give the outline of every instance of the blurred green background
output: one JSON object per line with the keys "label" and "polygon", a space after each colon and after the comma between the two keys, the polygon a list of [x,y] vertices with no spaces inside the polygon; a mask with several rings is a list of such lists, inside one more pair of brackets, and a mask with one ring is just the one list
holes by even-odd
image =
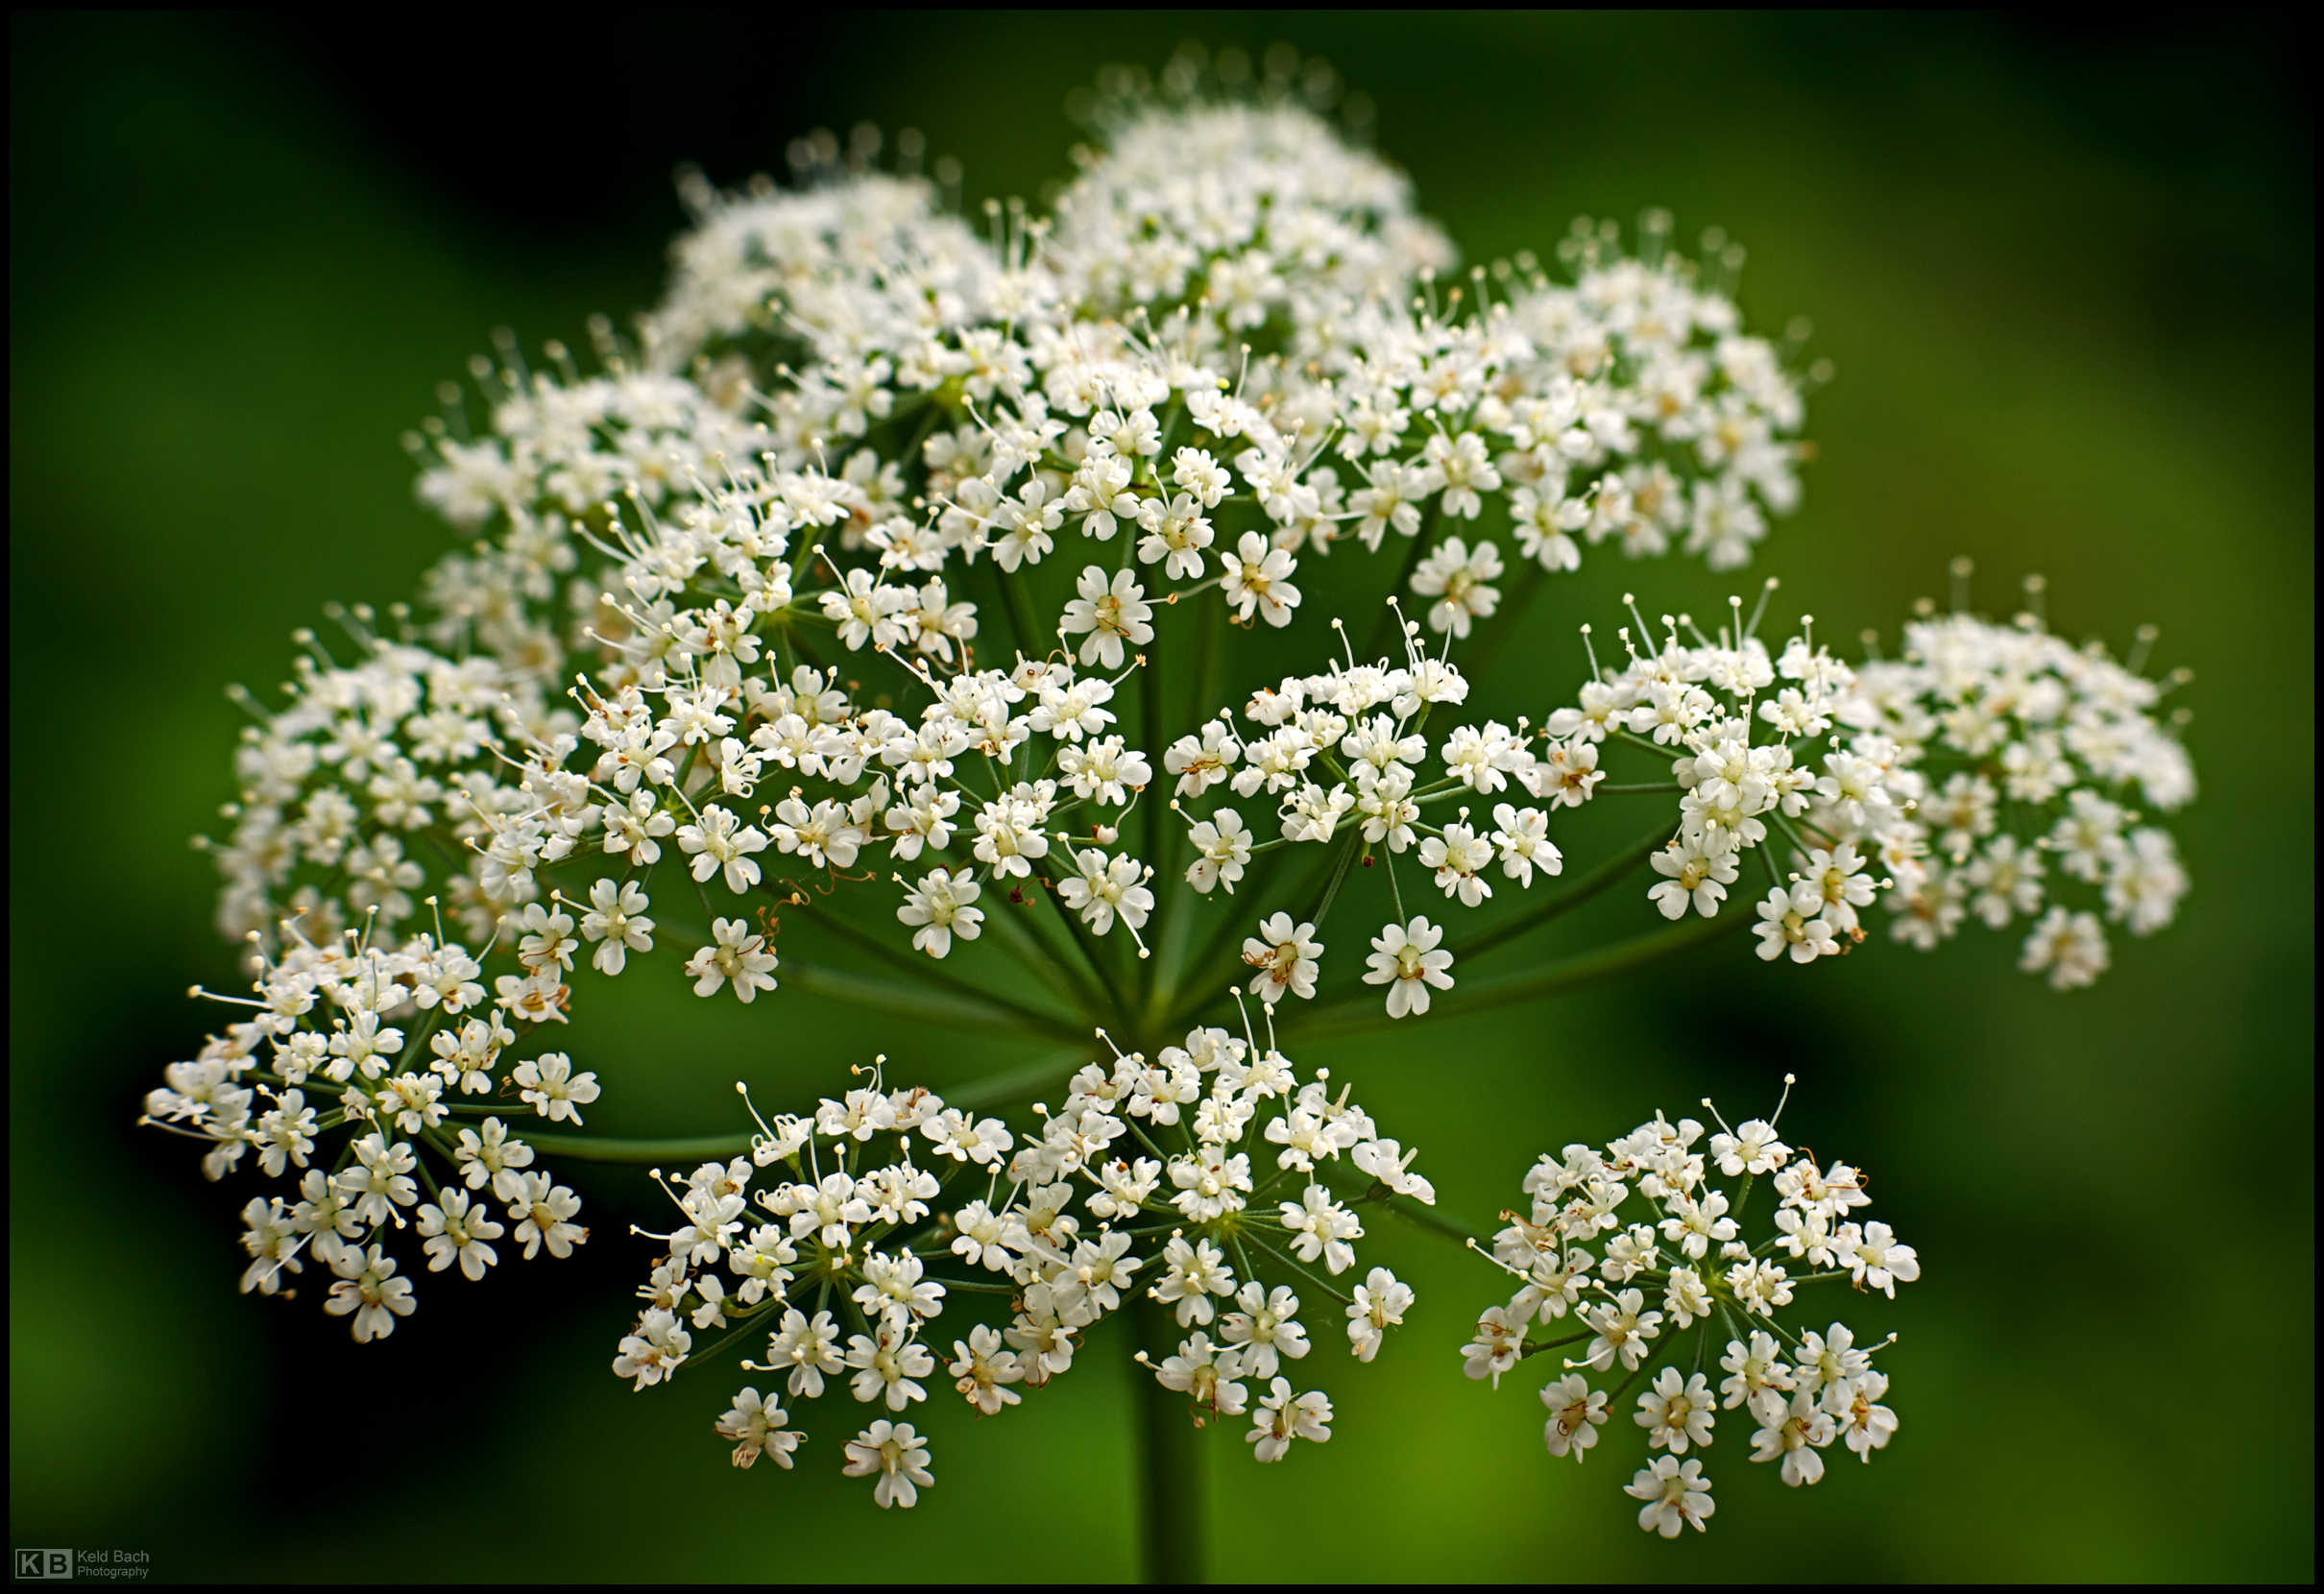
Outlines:
{"label": "blurred green background", "polygon": [[[812,125],[916,125],[967,166],[969,194],[1033,194],[1065,168],[1064,95],[1110,59],[1158,66],[1178,37],[1323,54],[1379,105],[1379,139],[1473,260],[1554,241],[1570,217],[1663,205],[1749,244],[1744,303],[1762,328],[1804,311],[1840,377],[1813,402],[1806,507],[1768,545],[1783,615],[1889,632],[1956,552],[1977,558],[1982,603],[2006,612],[2021,571],[2046,572],[2057,629],[2114,641],[2155,620],[2162,666],[2188,664],[2203,798],[2179,829],[2197,889],[2171,932],[2127,945],[2097,990],[2061,998],[2011,970],[2016,939],[1973,931],[1933,958],[1876,944],[1843,964],[1763,969],[1738,942],[1546,1007],[1315,1047],[1469,1216],[1497,1211],[1535,1153],[1717,1094],[1731,1112],[1759,1110],[1793,1069],[1792,1139],[1869,1167],[1883,1214],[1922,1249],[1926,1278],[1899,1303],[1834,1303],[1882,1334],[1902,1432],[1878,1462],[1790,1493],[1723,1422],[1714,1531],[1672,1545],[1639,1534],[1619,1485],[1638,1461],[1628,1422],[1586,1469],[1548,1461],[1528,1380],[1492,1391],[1459,1377],[1456,1349],[1498,1278],[1428,1236],[1375,1227],[1374,1252],[1419,1287],[1421,1305],[1370,1369],[1325,1351],[1337,1439],[1258,1469],[1230,1423],[1214,1431],[1215,1576],[1239,1579],[2312,1579],[2312,130],[2290,35],[2248,18],[2043,34],[1991,20],[1343,14],[896,16],[797,24],[658,14],[549,40],[466,23],[383,41],[276,23],[13,14],[11,25],[11,1509],[13,1542],[148,1551],[161,1579],[1107,1579],[1129,1574],[1131,1389],[1111,1327],[1073,1375],[980,1431],[948,1394],[927,1413],[939,1482],[916,1512],[879,1514],[826,1418],[796,1473],[734,1472],[709,1428],[738,1374],[633,1395],[604,1369],[647,1247],[619,1234],[652,1194],[621,1170],[589,1180],[597,1237],[576,1262],[422,1288],[423,1310],[386,1344],[359,1349],[315,1305],[237,1296],[236,1189],[206,1186],[185,1147],[131,1127],[142,1091],[211,1021],[182,991],[231,973],[208,928],[210,872],[184,844],[230,793],[228,680],[273,684],[324,600],[403,596],[441,547],[396,441],[496,324],[536,342],[654,297],[680,157],[736,181]],[[609,1087],[592,1129],[674,1134],[724,1127],[736,1074],[795,1105],[876,1046],[939,1086],[1002,1054],[785,994],[783,1012],[607,1002],[576,1034]],[[1650,607],[1707,606],[1723,588],[1693,567],[1599,558],[1536,607],[1540,667],[1572,677],[1571,630],[1635,584]],[[1595,928],[1641,929],[1647,909],[1626,891]]]}

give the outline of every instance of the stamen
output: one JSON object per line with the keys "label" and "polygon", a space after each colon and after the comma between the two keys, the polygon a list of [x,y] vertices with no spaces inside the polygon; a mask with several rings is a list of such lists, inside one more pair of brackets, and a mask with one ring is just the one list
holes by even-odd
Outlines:
{"label": "stamen", "polygon": [[1651,648],[1652,642],[1652,629],[1647,623],[1637,606],[1634,594],[1626,592],[1622,597],[1622,601],[1635,623],[1639,635]]}
{"label": "stamen", "polygon": [[1246,1030],[1246,1037],[1253,1053],[1257,1053],[1258,1050],[1243,991],[1240,986],[1229,986],[1229,993],[1234,999],[1242,1014]]}
{"label": "stamen", "polygon": [[2125,667],[2134,674],[2142,673],[2160,633],[2158,626],[2148,623],[2140,626],[2134,636],[2134,645],[2125,661]]}
{"label": "stamen", "polygon": [[741,1081],[737,1081],[735,1088],[744,1100],[746,1108],[761,1130],[770,1142],[778,1138],[760,1113],[751,1099],[747,1085]]}

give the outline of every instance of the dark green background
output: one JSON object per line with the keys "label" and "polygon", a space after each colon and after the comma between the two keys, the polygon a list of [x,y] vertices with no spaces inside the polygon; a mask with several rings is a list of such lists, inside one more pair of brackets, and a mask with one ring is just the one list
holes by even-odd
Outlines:
{"label": "dark green background", "polygon": [[[682,155],[733,181],[812,124],[914,124],[967,164],[970,193],[1027,193],[1065,169],[1064,94],[1110,58],[1157,65],[1179,36],[1326,54],[1379,103],[1380,138],[1473,260],[1555,240],[1570,216],[1663,205],[1749,244],[1744,303],[1762,327],[1806,311],[1841,378],[1813,403],[1806,507],[1769,544],[1784,613],[1885,630],[1966,551],[1994,608],[2031,568],[2070,636],[2162,625],[2161,664],[2188,664],[2203,798],[2180,829],[2197,888],[2171,932],[2127,945],[2097,990],[2060,998],[2010,969],[2016,940],[1973,931],[1931,959],[1878,944],[1842,965],[1763,969],[1736,943],[1553,1006],[1315,1048],[1410,1145],[1456,1211],[1494,1212],[1536,1153],[1715,1093],[1748,1112],[1795,1069],[1794,1139],[1870,1168],[1882,1213],[1921,1246],[1925,1282],[1849,1315],[1885,1334],[1902,1432],[1878,1463],[1786,1492],[1722,1421],[1714,1530],[1674,1545],[1642,1537],[1617,1486],[1638,1461],[1627,1421],[1586,1468],[1548,1461],[1531,1386],[1465,1383],[1455,1351],[1496,1276],[1410,1230],[1372,1242],[1421,1292],[1421,1306],[1368,1370],[1320,1334],[1339,1437],[1263,1469],[1218,1430],[1216,1575],[1240,1579],[2308,1579],[2312,1577],[2312,135],[2290,39],[2253,22],[2039,36],[1988,21],[1427,16],[877,18],[815,28],[657,14],[555,40],[408,20],[388,40],[154,18],[11,21],[11,1512],[13,1542],[149,1551],[158,1578],[1109,1578],[1128,1572],[1131,1400],[1110,1329],[1071,1377],[986,1426],[941,1397],[933,1488],[916,1513],[882,1515],[836,1469],[840,1413],[818,1421],[798,1473],[733,1473],[711,1433],[728,1372],[633,1396],[603,1368],[647,1248],[618,1232],[651,1194],[624,1173],[589,1184],[598,1236],[576,1263],[422,1289],[422,1311],[385,1345],[358,1349],[315,1307],[237,1296],[236,1193],[204,1185],[187,1149],[130,1127],[139,1094],[209,1020],[181,993],[230,969],[207,927],[210,873],[183,842],[229,794],[227,680],[273,683],[325,598],[397,598],[441,548],[395,440],[496,323],[536,341],[649,302],[677,215],[666,174]],[[661,1134],[721,1127],[738,1071],[795,1103],[877,1045],[939,1085],[1000,1054],[784,995],[781,1010],[606,1002],[581,1028],[609,1092],[591,1127]],[[1635,583],[1650,606],[1707,605],[1720,586],[1678,562],[1640,569],[1601,555],[1536,610],[1540,667],[1572,677],[1570,629]]]}

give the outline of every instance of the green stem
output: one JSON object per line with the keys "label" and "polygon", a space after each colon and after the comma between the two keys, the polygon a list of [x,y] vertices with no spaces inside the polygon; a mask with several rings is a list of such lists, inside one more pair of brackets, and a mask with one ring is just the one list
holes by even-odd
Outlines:
{"label": "green stem", "polygon": [[1055,1052],[1015,1068],[998,1071],[945,1096],[948,1104],[964,1110],[989,1107],[1028,1099],[1053,1084],[1064,1081],[1090,1058],[1094,1046],[1085,1042],[1062,1052]]}
{"label": "green stem", "polygon": [[1388,656],[1393,661],[1401,656],[1401,633],[1397,610],[1389,606],[1390,602],[1407,594],[1412,576],[1425,557],[1439,519],[1441,498],[1440,494],[1430,501],[1424,513],[1420,526],[1411,541],[1412,546],[1392,581],[1372,636],[1372,640],[1364,656],[1368,660],[1386,652],[1392,636],[1399,640],[1398,648]]}
{"label": "green stem", "polygon": [[782,968],[784,984],[835,1000],[932,1024],[973,1028],[1021,1037],[1029,1031],[1060,1039],[1077,1033],[1077,1026],[1059,1019],[1038,1016],[952,996],[938,990],[919,989],[857,974],[786,961]]}
{"label": "green stem", "polygon": [[[1043,884],[1038,877],[1029,883],[1033,905],[1026,916],[1043,941],[1051,946],[1062,971],[1086,992],[1087,1011],[1094,1016],[1113,1015],[1117,1023],[1128,1020],[1134,1011],[1127,1003],[1117,1000],[1116,988],[1094,936],[1077,914],[1068,909],[1053,886]],[[1063,945],[1071,952],[1057,953],[1055,930],[1045,925],[1045,915],[1053,915],[1064,931]],[[1052,854],[1052,860],[1071,864],[1070,855]]]}
{"label": "green stem", "polygon": [[1523,623],[1539,588],[1544,571],[1537,560],[1524,559],[1512,580],[1496,616],[1501,623],[1491,628],[1462,663],[1463,672],[1472,681],[1489,680],[1492,667],[1510,641],[1519,635],[1534,635],[1534,628]]}
{"label": "green stem", "polygon": [[1489,1237],[1482,1228],[1410,1196],[1390,1193],[1376,1179],[1361,1192],[1351,1188],[1362,1176],[1361,1171],[1336,1163],[1322,1165],[1322,1180],[1352,1202],[1384,1207],[1404,1220],[1457,1241],[1488,1244]]}
{"label": "green stem", "polygon": [[[1149,1583],[1182,1584],[1205,1582],[1206,1483],[1201,1433],[1194,1427],[1182,1394],[1163,1388],[1150,1371],[1141,1366],[1134,1374],[1140,1414],[1139,1467],[1136,1481],[1141,1577]],[[1131,1316],[1150,1358],[1157,1362],[1174,1350],[1176,1325],[1167,1310],[1140,1289],[1133,1297]]]}
{"label": "green stem", "polygon": [[971,1003],[1006,1009],[1030,1026],[1052,1029],[1070,1025],[1063,1015],[1043,1012],[943,970],[936,960],[917,954],[907,954],[811,901],[798,901],[808,893],[799,891],[780,898],[813,923],[853,947],[886,963],[913,980],[935,985]]}
{"label": "green stem", "polygon": [[[1159,670],[1149,657],[1138,668],[1142,739],[1157,766],[1168,744],[1163,723],[1162,688]],[[1142,852],[1148,861],[1160,865],[1165,809],[1163,804],[1150,802],[1145,805]]]}
{"label": "green stem", "polygon": [[995,900],[995,907],[985,916],[985,926],[995,931],[995,944],[1026,968],[1068,1006],[1087,1009],[1091,1002],[1090,992],[1070,978],[1052,949],[1026,928],[1022,916],[1009,911],[1013,906],[999,889],[1003,882],[996,878],[987,888]]}
{"label": "green stem", "polygon": [[993,563],[992,570],[1003,596],[1005,606],[1019,651],[1029,658],[1040,658],[1049,651],[1037,637],[1028,595],[1022,582]]}
{"label": "green stem", "polygon": [[549,1156],[577,1161],[652,1166],[726,1159],[750,1152],[749,1133],[684,1139],[631,1139],[553,1133],[542,1134],[524,1132],[520,1137],[537,1151]]}

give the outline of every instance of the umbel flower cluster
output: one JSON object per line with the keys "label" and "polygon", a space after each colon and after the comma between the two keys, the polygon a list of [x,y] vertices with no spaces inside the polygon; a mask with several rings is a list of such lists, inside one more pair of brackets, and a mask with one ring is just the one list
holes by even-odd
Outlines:
{"label": "umbel flower cluster", "polygon": [[1738,601],[1714,639],[1684,616],[1664,616],[1660,643],[1641,615],[1618,634],[1630,654],[1626,668],[1599,670],[1547,723],[1566,761],[1560,785],[1584,800],[1602,778],[1598,755],[1629,749],[1667,762],[1680,809],[1679,833],[1649,861],[1662,878],[1647,894],[1666,917],[1715,916],[1757,850],[1769,885],[1757,907],[1758,955],[1803,962],[1843,953],[1865,937],[1858,913],[1887,890],[1891,935],[1926,951],[1952,935],[1969,914],[1995,930],[2030,919],[2020,965],[2061,990],[2091,984],[2110,962],[2099,915],[2056,902],[2050,875],[2093,888],[2106,918],[2143,937],[2169,924],[2189,884],[2171,835],[2118,798],[2135,796],[2167,812],[2192,800],[2195,782],[2184,745],[2149,713],[2164,688],[2091,647],[2077,650],[2046,633],[2031,610],[2005,627],[1964,613],[1907,623],[1902,659],[1848,666],[1796,636],[1777,655],[1758,640]]}
{"label": "umbel flower cluster", "polygon": [[[391,952],[351,936],[313,944],[290,921],[279,957],[259,951],[255,998],[220,998],[251,1011],[190,1061],[168,1066],[165,1085],[148,1094],[145,1120],[207,1143],[203,1171],[215,1180],[253,1154],[263,1175],[292,1183],[290,1196],[253,1196],[242,1210],[247,1265],[240,1289],[285,1295],[309,1256],[332,1273],[324,1310],[346,1317],[358,1343],[386,1337],[417,1305],[409,1256],[392,1254],[400,1230],[415,1231],[426,1269],[477,1280],[501,1260],[501,1246],[563,1259],[587,1239],[577,1196],[544,1171],[502,1115],[582,1123],[581,1110],[600,1094],[594,1074],[575,1071],[565,1052],[544,1051],[502,1072],[501,1056],[533,1023],[517,990],[534,985],[534,977],[499,976],[500,1002],[488,1001],[480,965],[462,945],[422,932]],[[333,1153],[318,1156],[318,1139],[344,1130]]]}
{"label": "umbel flower cluster", "polygon": [[[932,1480],[928,1440],[899,1417],[926,1399],[939,1367],[968,1404],[992,1416],[1071,1369],[1084,1333],[1141,1291],[1171,1313],[1187,1337],[1150,1372],[1201,1413],[1247,1418],[1257,1461],[1276,1461],[1298,1440],[1328,1441],[1333,1406],[1321,1389],[1297,1390],[1291,1377],[1315,1346],[1306,1321],[1344,1327],[1351,1354],[1368,1364],[1414,1296],[1385,1267],[1356,1273],[1361,1202],[1394,1195],[1435,1200],[1409,1155],[1319,1069],[1306,1083],[1281,1052],[1205,1027],[1150,1059],[1133,1051],[1077,1071],[1057,1112],[1037,1105],[1038,1130],[1020,1143],[998,1118],[974,1119],[923,1089],[859,1088],[804,1117],[763,1121],[747,1156],[707,1163],[667,1186],[680,1217],[640,1297],[646,1303],[612,1365],[641,1390],[678,1372],[701,1332],[721,1332],[718,1347],[765,1332],[768,1388],[743,1387],[716,1426],[744,1468],[765,1456],[787,1469],[805,1437],[782,1402],[821,1398],[829,1383],[879,1414],[843,1447],[845,1472],[874,1476],[877,1504],[911,1506]],[[950,1354],[932,1334],[956,1295],[1005,1297],[1006,1314],[951,1327]]]}
{"label": "umbel flower cluster", "polygon": [[[1783,1482],[1795,1487],[1822,1480],[1826,1451],[1837,1440],[1865,1463],[1891,1440],[1899,1419],[1884,1404],[1890,1381],[1871,1361],[1883,1344],[1862,1345],[1845,1322],[1801,1331],[1784,1325],[1801,1287],[1843,1279],[1894,1299],[1896,1284],[1919,1278],[1919,1257],[1881,1221],[1852,1216],[1870,1203],[1861,1170],[1795,1150],[1777,1138],[1777,1115],[1709,1135],[1696,1120],[1657,1117],[1601,1149],[1577,1144],[1541,1158],[1522,1182],[1528,1207],[1506,1213],[1489,1258],[1521,1283],[1509,1303],[1487,1308],[1465,1353],[1467,1376],[1494,1382],[1536,1354],[1566,1350],[1541,1392],[1548,1453],[1584,1462],[1615,1414],[1642,1428],[1652,1458],[1628,1485],[1642,1529],[1672,1538],[1686,1525],[1701,1531],[1716,1509],[1702,1463],[1721,1422],[1751,1425],[1752,1460],[1779,1462]],[[1773,1232],[1756,1245],[1743,1238],[1742,1222],[1756,1184],[1772,1184]],[[1634,1412],[1622,1403],[1637,1388]]]}
{"label": "umbel flower cluster", "polygon": [[[938,1372],[988,1414],[1068,1369],[1087,1329],[1145,1292],[1177,1331],[1140,1355],[1201,1417],[1247,1417],[1261,1461],[1329,1434],[1331,1403],[1293,1367],[1338,1322],[1367,1362],[1412,1298],[1386,1268],[1354,1269],[1366,1202],[1421,1212],[1432,1192],[1321,1069],[1295,1075],[1275,1026],[1415,1021],[1483,999],[1460,960],[1521,938],[1651,859],[1663,928],[1615,949],[1626,967],[1682,951],[1751,897],[1763,957],[1804,964],[1854,946],[1879,894],[1897,936],[1927,948],[1968,918],[2029,926],[2022,961],[2065,988],[2106,965],[2105,919],[2145,935],[2168,921],[2188,882],[2155,815],[2192,798],[2191,761],[2156,708],[2167,685],[2049,636],[2037,616],[1917,616],[1898,658],[1843,663],[1811,633],[1771,648],[1739,605],[1707,634],[1683,616],[1620,633],[1627,657],[1501,718],[1469,704],[1529,601],[1587,556],[1684,554],[1731,570],[1798,501],[1804,396],[1828,374],[1745,327],[1732,295],[1742,251],[1713,232],[1687,257],[1666,214],[1574,228],[1554,278],[1529,254],[1463,274],[1398,172],[1284,94],[1258,101],[1113,99],[1047,216],[1013,204],[960,216],[956,173],[921,178],[919,138],[801,141],[796,187],[684,185],[692,213],[664,302],[624,335],[598,320],[589,370],[558,343],[474,362],[482,419],[448,386],[444,415],[411,437],[420,495],[462,538],[409,605],[334,611],[345,645],[303,632],[292,680],[249,709],[216,859],[221,930],[249,948],[242,1010],[148,1099],[150,1120],[206,1144],[205,1171],[286,1181],[246,1206],[247,1288],[281,1294],[310,1256],[335,1275],[326,1305],[370,1340],[415,1309],[410,1278],[579,1244],[578,1200],[539,1160],[570,1150],[598,1079],[635,1083],[574,1025],[580,992],[620,977],[751,1004],[787,986],[901,1017],[1072,1048],[1017,1095],[859,1089],[664,1184],[681,1210],[616,1366],[642,1389],[729,1340],[768,1336],[767,1358],[721,1423],[742,1464],[796,1447],[789,1408],[837,1384],[880,1413],[843,1450],[890,1506],[931,1482],[926,1441],[906,1419]],[[1665,815],[1647,837],[1562,882],[1564,809],[1641,797]],[[1592,1190],[1696,1200],[1672,1171],[1653,1193],[1610,1151]],[[1382,572],[1353,617],[1309,596],[1344,588],[1377,556]],[[1062,1088],[1030,1126],[969,1114]],[[1706,1302],[1751,1316],[1728,1268],[1698,1272]],[[981,1295],[987,1319],[933,1331],[945,1303]]]}

